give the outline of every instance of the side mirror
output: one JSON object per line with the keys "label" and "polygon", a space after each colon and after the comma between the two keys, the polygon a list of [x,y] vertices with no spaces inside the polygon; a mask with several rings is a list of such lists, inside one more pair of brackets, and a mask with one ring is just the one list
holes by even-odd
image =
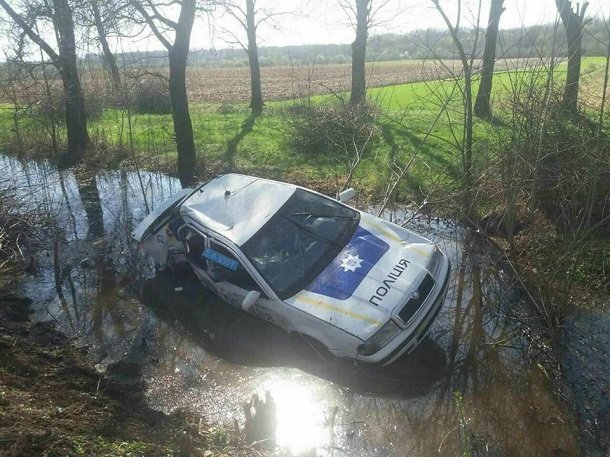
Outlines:
{"label": "side mirror", "polygon": [[349,201],[355,197],[357,193],[357,191],[356,190],[352,188],[348,188],[340,193],[339,192],[338,199],[340,202],[345,203]]}
{"label": "side mirror", "polygon": [[241,306],[244,311],[248,311],[260,297],[260,292],[256,291],[249,291],[242,302]]}

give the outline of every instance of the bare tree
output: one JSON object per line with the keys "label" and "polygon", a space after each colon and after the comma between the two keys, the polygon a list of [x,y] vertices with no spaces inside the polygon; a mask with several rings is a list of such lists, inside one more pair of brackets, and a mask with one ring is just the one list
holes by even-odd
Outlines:
{"label": "bare tree", "polygon": [[564,91],[563,103],[566,110],[573,113],[577,112],[577,107],[579,87],[582,52],[582,38],[585,22],[584,18],[588,5],[586,1],[581,5],[577,3],[574,11],[571,0],[555,0],[556,6],[560,16],[566,32],[568,47],[568,66]]}
{"label": "bare tree", "polygon": [[[168,51],[169,65],[169,90],[172,109],[172,115],[178,158],[177,168],[178,176],[183,187],[187,187],[193,183],[196,158],[193,135],[193,130],[189,110],[186,86],[186,70],[191,34],[197,8],[196,0],[174,0],[169,3],[170,8],[164,11],[164,7],[169,6],[166,2],[150,0],[130,0],[132,4],[155,36]],[[172,6],[180,6],[179,13],[177,20],[169,18]],[[173,41],[167,37],[168,33],[174,35]]]}
{"label": "bare tree", "polygon": [[[378,26],[388,21],[388,18],[383,19],[378,17],[381,11],[387,7],[391,0],[338,0],[338,3],[348,16],[355,33],[355,38],[351,45],[352,51],[352,75],[350,99],[350,105],[357,105],[363,102],[366,97],[366,51],[369,32],[373,27]],[[398,15],[398,10],[392,16]]]}
{"label": "bare tree", "polygon": [[[21,4],[24,14],[17,13],[5,0],[0,0],[0,5],[29,39],[43,50],[57,70],[62,80],[64,91],[66,126],[68,142],[68,149],[65,163],[69,165],[79,162],[82,158],[89,143],[83,93],[79,77],[77,63],[75,34],[72,10],[68,0],[52,0],[39,3],[29,1]],[[57,42],[57,50],[38,32],[37,21],[50,21],[54,30]]]}
{"label": "bare tree", "polygon": [[[473,182],[473,167],[472,158],[473,136],[473,114],[472,91],[472,69],[474,57],[478,40],[478,35],[475,35],[475,41],[470,56],[467,55],[462,42],[459,36],[459,23],[462,5],[461,0],[458,0],[458,18],[455,26],[451,21],[444,10],[440,5],[439,0],[430,0],[441,16],[446,25],[458,54],[459,59],[461,63],[463,75],[463,88],[462,92],[463,98],[464,119],[463,128],[463,137],[461,143],[461,149],[464,175],[462,184],[464,205],[467,217],[470,217],[472,203],[471,190]],[[479,3],[479,14],[480,12],[480,1]]]}
{"label": "bare tree", "polygon": [[264,104],[262,93],[261,75],[257,39],[257,33],[260,25],[270,21],[273,17],[283,13],[270,11],[269,9],[257,7],[257,0],[245,0],[245,9],[241,1],[237,1],[221,0],[222,5],[227,14],[231,16],[241,27],[246,35],[246,40],[241,39],[236,33],[228,29],[223,29],[227,34],[231,36],[231,42],[240,45],[244,50],[248,57],[250,73],[251,93],[251,100],[250,105],[253,115],[257,116],[261,114]]}
{"label": "bare tree", "polygon": [[492,115],[490,102],[493,80],[493,76],[496,57],[496,47],[500,18],[505,9],[503,6],[505,0],[492,0],[491,3],[488,24],[485,35],[485,43],[482,62],[481,79],[474,107],[474,112],[477,117],[484,119],[490,119]]}

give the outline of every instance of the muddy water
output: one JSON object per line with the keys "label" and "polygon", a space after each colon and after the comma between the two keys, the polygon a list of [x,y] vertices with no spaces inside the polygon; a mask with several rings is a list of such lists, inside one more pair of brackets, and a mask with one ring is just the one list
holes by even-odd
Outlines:
{"label": "muddy water", "polygon": [[[180,186],[175,179],[153,173],[107,172],[92,176],[57,171],[46,164],[21,162],[0,156],[0,167],[4,170],[2,184],[17,186],[25,204],[47,211],[55,229],[44,234],[45,244],[32,268],[36,273],[22,284],[23,291],[35,300],[36,318],[55,321],[68,334],[90,349],[90,353],[100,370],[121,361],[141,369],[150,406],[168,412],[180,408],[194,411],[209,419],[231,424],[234,418],[243,425],[242,405],[256,393],[263,397],[267,391],[275,401],[277,446],[293,454],[332,456],[439,456],[473,455],[518,456],[581,455],[582,448],[570,409],[554,395],[544,371],[531,361],[529,343],[523,336],[530,317],[519,290],[500,269],[474,234],[442,221],[414,218],[407,225],[440,243],[452,258],[453,274],[446,302],[428,337],[414,352],[387,368],[373,368],[338,360],[260,320],[229,307],[201,287],[188,272],[172,275],[156,275],[148,262],[140,256],[127,236],[136,223]],[[596,455],[595,449],[587,447],[587,454]],[[122,377],[130,383],[129,372]]]}

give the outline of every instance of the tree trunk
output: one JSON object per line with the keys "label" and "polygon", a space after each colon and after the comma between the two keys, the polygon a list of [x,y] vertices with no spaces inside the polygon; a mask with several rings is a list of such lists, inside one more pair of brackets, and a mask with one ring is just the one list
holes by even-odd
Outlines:
{"label": "tree trunk", "polygon": [[566,32],[568,47],[568,66],[564,90],[563,103],[564,107],[568,112],[577,113],[578,109],[578,99],[580,72],[582,53],[582,38],[584,23],[584,17],[589,2],[585,2],[581,7],[578,3],[575,12],[572,8],[571,0],[556,0],[556,5]]}
{"label": "tree trunk", "polygon": [[503,6],[504,0],[492,0],[490,9],[489,20],[485,36],[485,45],[484,49],[480,83],[474,108],[474,114],[478,117],[484,119],[490,119],[492,115],[490,103],[496,54],[497,40],[500,18],[504,10]]}
{"label": "tree trunk", "polygon": [[103,22],[101,16],[97,0],[92,0],[91,5],[94,21],[98,35],[99,40],[102,48],[104,63],[110,74],[112,86],[114,90],[117,90],[120,86],[121,81],[116,59],[109,46]]}
{"label": "tree trunk", "polygon": [[257,42],[256,33],[255,10],[255,0],[246,0],[246,20],[248,44],[247,52],[249,61],[251,85],[251,101],[250,106],[252,110],[252,114],[257,116],[262,113],[263,105],[261,78]]}
{"label": "tree trunk", "polygon": [[568,66],[564,91],[563,102],[565,107],[569,112],[576,113],[578,108],[577,107],[579,89],[580,69],[581,65],[582,49],[581,38],[582,40],[582,32],[580,31],[571,30],[568,34]]}
{"label": "tree trunk", "polygon": [[75,179],[77,186],[78,192],[86,214],[88,226],[88,234],[94,238],[101,238],[104,234],[103,211],[99,192],[97,187],[95,171],[88,170],[74,172]]}
{"label": "tree trunk", "polygon": [[186,69],[191,32],[195,15],[195,0],[185,0],[182,5],[174,44],[169,50],[169,88],[172,111],[172,116],[177,147],[178,160],[177,167],[178,176],[183,187],[187,187],[193,184],[196,161],[196,155],[193,137],[193,130],[190,116],[186,86]]}
{"label": "tree trunk", "polygon": [[362,103],[365,99],[366,91],[365,70],[366,48],[368,32],[368,17],[370,0],[356,0],[356,36],[354,41],[351,46],[352,48],[352,79],[350,100],[350,104],[355,105]]}
{"label": "tree trunk", "polygon": [[68,149],[66,157],[64,161],[64,165],[73,165],[79,162],[83,157],[89,142],[87,128],[83,94],[75,64],[65,61],[60,72],[64,89],[66,126],[68,145]]}
{"label": "tree trunk", "polygon": [[65,93],[66,125],[68,141],[68,149],[66,159],[66,164],[71,165],[80,161],[83,157],[89,143],[84,98],[78,72],[73,19],[71,10],[67,0],[53,0],[54,12],[53,19],[54,27],[58,34],[59,61],[55,62],[61,77]]}

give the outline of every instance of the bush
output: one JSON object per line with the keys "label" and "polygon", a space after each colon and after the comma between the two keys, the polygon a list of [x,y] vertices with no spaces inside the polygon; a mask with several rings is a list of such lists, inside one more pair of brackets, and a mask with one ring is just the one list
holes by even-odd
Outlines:
{"label": "bush", "polygon": [[482,179],[477,190],[484,207],[493,211],[481,221],[484,227],[490,221],[509,242],[506,246],[525,283],[537,302],[543,304],[539,309],[551,329],[557,329],[574,306],[591,306],[593,293],[607,293],[610,289],[610,277],[607,270],[608,234],[610,227],[610,137],[592,118],[565,110],[562,101],[563,88],[561,83],[546,89],[545,73],[539,77],[530,71],[520,86],[514,86],[508,110],[510,116],[508,125],[492,127],[496,135],[493,155],[487,168],[481,170]]}
{"label": "bush", "polygon": [[93,87],[85,85],[83,88],[86,115],[88,120],[98,119],[102,116],[109,103],[109,94],[106,88],[97,89]]}
{"label": "bush", "polygon": [[[559,95],[545,101],[542,89],[538,91],[530,91],[525,100],[518,100],[513,105],[513,113],[522,120],[517,129],[512,131],[513,140],[508,143],[510,149],[504,157],[512,161],[517,157],[523,168],[519,170],[519,176],[530,187],[529,191],[536,199],[533,203],[568,233],[598,225],[602,228],[610,229],[610,209],[608,205],[610,198],[610,139],[606,133],[598,130],[598,125],[582,114],[578,115],[565,111]],[[554,88],[552,94],[562,94],[560,88]]]}
{"label": "bush", "polygon": [[234,104],[224,103],[220,105],[219,105],[217,109],[216,110],[217,113],[223,115],[229,115],[239,113],[243,111],[243,109],[239,106]]}
{"label": "bush", "polygon": [[144,114],[171,114],[171,102],[168,88],[166,82],[162,79],[157,77],[153,77],[136,81],[129,96],[129,105],[135,113]]}
{"label": "bush", "polygon": [[[31,103],[31,108],[29,112],[31,117],[45,124],[54,119],[60,124],[65,121],[65,95],[63,87],[59,84],[51,84],[48,90],[41,84],[35,90],[24,96],[24,100],[37,100],[37,103]],[[108,98],[105,90],[96,90],[91,88],[83,87],[83,95],[85,106],[85,112],[88,119],[97,119],[102,115],[107,105]]]}
{"label": "bush", "polygon": [[327,155],[336,156],[340,154],[361,154],[367,151],[380,140],[381,131],[376,123],[377,111],[375,107],[364,103],[356,106],[341,104],[329,104],[310,107],[299,105],[289,108],[292,128],[291,145],[296,152],[303,154]]}

